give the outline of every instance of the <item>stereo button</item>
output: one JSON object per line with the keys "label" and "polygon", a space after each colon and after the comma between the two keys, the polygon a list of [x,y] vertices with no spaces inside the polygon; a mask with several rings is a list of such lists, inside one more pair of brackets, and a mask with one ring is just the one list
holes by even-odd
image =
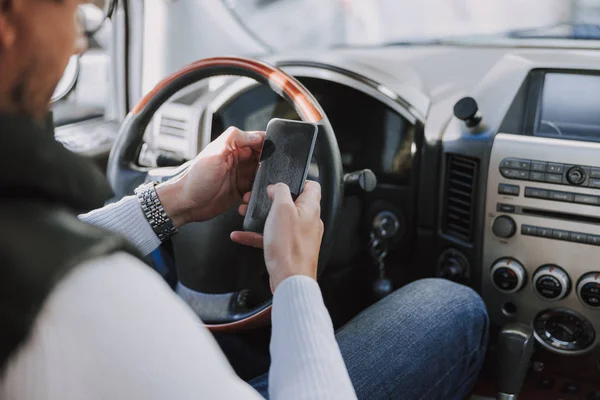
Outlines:
{"label": "stereo button", "polygon": [[583,233],[571,232],[570,235],[570,241],[574,242],[583,243],[587,243],[587,235]]}
{"label": "stereo button", "polygon": [[521,234],[524,235],[533,236],[537,236],[537,227],[530,225],[522,225],[521,230]]}
{"label": "stereo button", "polygon": [[574,201],[576,203],[591,205],[598,205],[600,201],[600,198],[599,198],[595,196],[587,195],[575,194]]}
{"label": "stereo button", "polygon": [[545,176],[545,181],[549,183],[561,184],[562,182],[562,175],[557,174],[553,174],[547,173]]}
{"label": "stereo button", "polygon": [[501,168],[500,171],[503,176],[510,179],[518,179],[519,177],[519,173],[524,171],[521,171],[513,169],[505,168]]}
{"label": "stereo button", "polygon": [[587,243],[593,245],[600,245],[600,236],[594,235],[587,235]]}
{"label": "stereo button", "polygon": [[515,206],[510,204],[506,204],[498,203],[497,206],[497,211],[500,212],[505,212],[510,213],[515,212]]}
{"label": "stereo button", "polygon": [[545,174],[542,172],[536,172],[532,171],[531,173],[530,171],[530,180],[535,181],[541,182],[545,181]]}
{"label": "stereo button", "polygon": [[537,229],[537,236],[543,237],[550,238],[553,236],[553,230],[549,228],[539,227]]}
{"label": "stereo button", "polygon": [[528,160],[524,160],[518,159],[520,160],[513,160],[511,164],[512,168],[522,169],[525,170],[529,170],[530,168],[531,162]]}
{"label": "stereo button", "polygon": [[591,168],[590,173],[590,177],[593,178],[600,178],[600,168]]}
{"label": "stereo button", "polygon": [[554,191],[549,191],[548,198],[550,200],[565,202],[572,202],[574,197],[573,193]]}
{"label": "stereo button", "polygon": [[570,233],[568,231],[552,229],[552,237],[555,239],[559,240],[563,240],[568,241],[570,237]]}
{"label": "stereo button", "polygon": [[548,190],[529,187],[525,187],[525,194],[524,192],[525,197],[537,198],[542,199],[547,199],[548,197]]}
{"label": "stereo button", "polygon": [[498,194],[502,194],[514,196],[518,196],[520,191],[520,190],[519,186],[515,185],[503,184],[499,184],[498,189]]}
{"label": "stereo button", "polygon": [[562,174],[563,172],[564,166],[561,164],[549,163],[547,167],[547,172],[549,173],[558,174]]}
{"label": "stereo button", "polygon": [[500,166],[502,168],[509,168],[516,169],[529,170],[531,162],[528,160],[510,158],[506,158],[501,161]]}
{"label": "stereo button", "polygon": [[[531,171],[542,172],[546,172],[547,166],[547,162],[533,161],[531,163]],[[597,176],[600,177],[600,174]],[[599,171],[600,173],[600,168]]]}

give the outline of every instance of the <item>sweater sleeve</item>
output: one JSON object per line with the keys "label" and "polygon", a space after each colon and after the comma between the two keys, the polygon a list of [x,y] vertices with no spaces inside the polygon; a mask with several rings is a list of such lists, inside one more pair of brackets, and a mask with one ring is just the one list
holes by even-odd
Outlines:
{"label": "sweater sleeve", "polygon": [[293,276],[283,281],[274,292],[272,319],[273,328],[270,348],[271,354],[271,365],[269,373],[269,395],[272,400],[289,399],[299,400],[310,399],[338,399],[342,400],[357,399],[338,345],[336,341],[332,322],[323,301],[319,286],[315,280],[305,276]]}
{"label": "sweater sleeve", "polygon": [[136,399],[154,400],[165,399],[219,399],[258,400],[262,397],[250,386],[237,376],[215,340],[197,317],[157,274],[129,254],[119,253],[85,263],[73,270],[51,293],[37,319],[29,340],[10,361],[0,384],[0,400],[32,400],[55,399],[67,400]]}
{"label": "sweater sleeve", "polygon": [[131,242],[145,255],[150,253],[160,246],[161,242],[157,235],[153,231],[142,210],[136,197],[134,196],[127,196],[120,200],[119,202],[107,205],[101,208],[79,216],[79,219],[90,224],[100,227],[119,234],[125,237]]}

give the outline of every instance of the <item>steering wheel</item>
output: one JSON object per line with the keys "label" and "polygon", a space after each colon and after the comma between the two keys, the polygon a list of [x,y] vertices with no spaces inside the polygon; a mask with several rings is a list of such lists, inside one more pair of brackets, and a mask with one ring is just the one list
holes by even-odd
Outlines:
{"label": "steering wheel", "polygon": [[[300,117],[305,121],[316,123],[319,129],[315,152],[315,156],[319,169],[319,181],[322,187],[321,217],[324,223],[324,232],[319,261],[319,274],[326,265],[333,243],[335,228],[343,200],[343,175],[341,157],[333,129],[322,108],[312,94],[297,80],[278,68],[263,62],[247,58],[229,57],[219,57],[201,60],[193,63],[163,80],[134,107],[124,121],[109,157],[107,175],[117,198],[133,193],[136,187],[157,175],[157,171],[139,166],[137,162],[145,130],[156,112],[169,98],[182,89],[203,79],[220,75],[231,75],[248,77],[269,85],[274,92],[293,104]],[[216,331],[234,331],[260,327],[269,324],[272,298],[270,293],[256,304],[248,302],[249,292],[243,287],[256,286],[253,278],[258,272],[248,273],[248,264],[240,268],[241,260],[231,260],[231,255],[254,250],[232,247],[228,232],[241,228],[241,219],[234,211],[226,216],[201,223],[187,224],[173,238],[173,247],[180,283],[178,291],[192,306],[209,329]],[[232,284],[233,290],[222,284],[231,275],[236,273],[243,269],[241,283],[239,278]],[[210,266],[224,258],[226,266]]]}

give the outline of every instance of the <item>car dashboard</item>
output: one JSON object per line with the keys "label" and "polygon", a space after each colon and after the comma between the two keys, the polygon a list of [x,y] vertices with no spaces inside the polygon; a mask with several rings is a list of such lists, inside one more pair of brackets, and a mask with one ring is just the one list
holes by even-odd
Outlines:
{"label": "car dashboard", "polygon": [[[358,196],[357,202],[347,199],[332,263],[347,264],[361,251],[368,251],[369,233],[381,212],[390,213],[400,226],[391,239],[387,270],[397,286],[420,277],[438,276],[471,286],[483,296],[494,328],[516,321],[533,326],[540,351],[539,360],[558,373],[576,369],[582,376],[597,380],[600,351],[600,266],[595,264],[600,251],[600,54],[594,50],[512,45],[452,44],[339,50],[278,55],[266,59],[299,79],[317,98],[331,122],[338,140],[345,172],[369,168],[378,176],[378,186],[375,192]],[[140,155],[141,165],[160,166],[159,158],[174,163],[191,158],[225,128],[232,125],[249,130],[263,130],[271,117],[298,119],[295,109],[268,88],[245,78],[227,77],[218,83],[199,85],[162,107],[149,128]],[[454,106],[463,97],[472,97],[476,106],[471,119],[456,116]],[[310,172],[318,180],[317,165]]]}

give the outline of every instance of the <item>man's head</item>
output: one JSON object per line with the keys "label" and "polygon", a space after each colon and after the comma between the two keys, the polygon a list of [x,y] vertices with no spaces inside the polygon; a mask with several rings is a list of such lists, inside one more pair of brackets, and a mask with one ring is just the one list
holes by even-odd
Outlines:
{"label": "man's head", "polygon": [[88,1],[76,0],[0,0],[0,112],[25,114],[41,119],[47,113],[50,99],[71,55],[77,52],[81,46],[83,33],[76,22],[76,11],[79,4]]}

